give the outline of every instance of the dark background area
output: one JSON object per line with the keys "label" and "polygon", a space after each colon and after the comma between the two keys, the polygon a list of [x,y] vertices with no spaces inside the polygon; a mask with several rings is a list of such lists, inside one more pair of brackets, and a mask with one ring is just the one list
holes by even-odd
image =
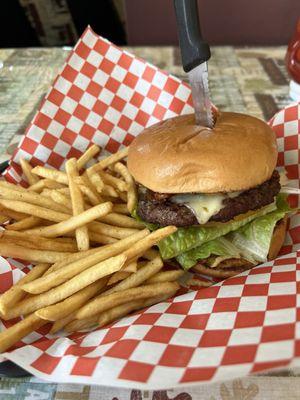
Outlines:
{"label": "dark background area", "polygon": [[[73,45],[88,24],[99,34],[119,45],[173,45],[178,43],[177,38],[173,0],[5,0],[1,2],[0,47],[58,46],[65,45]],[[300,0],[198,0],[200,19],[204,38],[211,44],[224,45],[286,45],[295,29],[297,19],[300,15]]]}
{"label": "dark background area", "polygon": [[[198,0],[200,21],[203,35],[210,44],[226,45],[230,44],[241,45],[281,45],[287,43],[295,29],[297,19],[300,15],[300,0]],[[128,42],[132,45],[141,45],[149,43],[158,45],[162,43],[167,44],[177,44],[176,28],[173,1],[167,0],[154,0],[150,1],[136,0],[126,0]]]}

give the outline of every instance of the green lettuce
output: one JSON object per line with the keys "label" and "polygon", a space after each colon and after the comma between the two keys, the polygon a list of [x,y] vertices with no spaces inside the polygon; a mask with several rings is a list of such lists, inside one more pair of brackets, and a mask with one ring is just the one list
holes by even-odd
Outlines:
{"label": "green lettuce", "polygon": [[238,248],[229,240],[224,237],[220,237],[205,243],[200,246],[183,253],[177,256],[176,259],[183,268],[187,270],[196,264],[199,260],[208,258],[213,255],[228,258],[240,258],[240,252]]}
{"label": "green lettuce", "polygon": [[284,217],[286,213],[293,211],[289,206],[284,195],[281,194],[277,196],[276,205],[276,210],[270,212],[264,215],[257,216],[250,222],[229,233],[223,237],[220,237],[188,251],[184,252],[176,257],[177,261],[181,264],[184,269],[188,269],[195,265],[199,260],[207,258],[211,256],[218,256],[230,258],[237,258],[241,257],[252,262],[263,262],[267,260],[270,245],[274,229],[277,222]]}
{"label": "green lettuce", "polygon": [[232,231],[234,231],[245,225],[255,219],[261,216],[271,212],[276,209],[276,205],[273,203],[261,209],[247,217],[241,220],[233,220],[226,223],[220,223],[213,226],[195,226],[183,228],[179,228],[176,232],[160,241],[158,245],[162,258],[167,259],[173,258],[183,253],[200,246],[205,243],[227,234]]}

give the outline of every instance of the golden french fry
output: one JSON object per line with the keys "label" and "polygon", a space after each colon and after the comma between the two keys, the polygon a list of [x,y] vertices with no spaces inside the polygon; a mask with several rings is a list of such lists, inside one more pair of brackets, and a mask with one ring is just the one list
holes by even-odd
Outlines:
{"label": "golden french fry", "polygon": [[44,292],[68,280],[104,260],[110,258],[119,254],[138,240],[144,237],[148,234],[147,230],[141,231],[139,235],[133,235],[130,237],[119,241],[113,244],[98,248],[97,251],[89,255],[85,253],[85,257],[81,259],[75,260],[62,268],[56,270],[50,268],[48,274],[34,281],[22,286],[22,289],[30,293],[36,294]]}
{"label": "golden french fry", "polygon": [[131,259],[140,256],[144,254],[146,250],[150,249],[153,245],[157,244],[159,241],[173,233],[178,229],[174,226],[166,226],[168,227],[161,228],[155,231],[154,231],[148,236],[143,239],[138,243],[134,244],[131,248],[126,251],[125,253],[128,259]]}
{"label": "golden french fry", "polygon": [[79,187],[83,195],[85,195],[89,201],[92,205],[98,205],[101,201],[102,200],[99,195],[92,190],[91,189],[90,187],[82,184],[78,186]]}
{"label": "golden french fry", "polygon": [[74,320],[76,312],[75,314],[74,312],[73,319],[72,321],[65,325],[64,330],[67,332],[71,332],[89,329],[97,325],[98,321],[98,315],[88,318],[80,320]]}
{"label": "golden french fry", "polygon": [[65,196],[70,197],[70,191],[68,187],[63,187],[55,189],[59,192],[64,194]]}
{"label": "golden french fry", "polygon": [[108,196],[115,198],[121,197],[121,194],[116,191],[113,187],[107,184],[106,183],[101,191],[101,192],[103,195]]}
{"label": "golden french fry", "polygon": [[[94,249],[90,249],[85,252],[75,253],[67,257],[62,261],[56,262],[53,266],[49,268],[49,273],[60,269],[66,265],[72,263],[70,262],[76,261],[80,259],[83,259],[89,255],[97,253],[99,251],[99,247]],[[150,233],[148,229],[144,229],[144,230],[136,232],[135,234],[126,238],[119,242],[121,246],[125,244],[129,246],[128,247],[140,240],[146,236]],[[120,253],[123,249],[124,248],[120,248]]]}
{"label": "golden french fry", "polygon": [[24,192],[28,192],[26,191],[29,190],[21,186],[10,183],[4,180],[0,180],[0,186],[1,190],[3,188],[10,188],[10,189]]}
{"label": "golden french fry", "polygon": [[74,294],[69,297],[61,302],[41,309],[36,311],[35,313],[39,318],[44,319],[50,321],[54,321],[59,320],[66,317],[70,314],[77,310],[83,305],[91,298],[99,292],[105,285],[107,281],[107,278],[102,278]]}
{"label": "golden french fry", "polygon": [[88,256],[99,252],[99,247],[97,248],[93,248],[83,252],[80,252],[74,253],[66,257],[62,260],[53,264],[46,273],[47,274],[60,269],[73,262],[78,260],[83,259]]}
{"label": "golden french fry", "polygon": [[[145,302],[144,298],[139,300],[133,300],[123,304],[114,307],[95,316],[95,317],[99,317],[98,320],[98,327],[102,327],[109,324],[110,323],[119,319],[126,316],[132,312],[139,309],[143,308],[143,305]],[[82,320],[77,320],[80,321]]]}
{"label": "golden french fry", "polygon": [[101,160],[96,164],[93,166],[95,171],[100,171],[98,170],[104,169],[113,164],[127,157],[128,153],[128,147],[125,148]]}
{"label": "golden french fry", "polygon": [[145,284],[150,284],[155,283],[166,282],[177,281],[180,277],[184,275],[184,271],[182,270],[169,270],[171,271],[167,271],[159,272],[154,275],[148,279],[146,280]]}
{"label": "golden french fry", "polygon": [[68,179],[66,173],[62,172],[58,170],[48,168],[40,166],[37,166],[32,169],[32,173],[37,175],[43,178],[46,178],[59,183],[66,185],[68,185]]}
{"label": "golden french fry", "polygon": [[101,221],[110,224],[121,227],[131,228],[138,229],[144,229],[145,225],[135,220],[135,219],[125,215],[114,213],[110,213],[105,216],[100,218]]}
{"label": "golden french fry", "polygon": [[93,207],[77,215],[64,220],[64,221],[49,226],[32,229],[26,233],[28,233],[50,238],[63,235],[74,230],[79,227],[83,226],[100,217],[109,213],[112,209],[112,203],[106,202]]}
{"label": "golden french fry", "polygon": [[103,234],[112,237],[120,239],[127,237],[139,231],[139,229],[133,228],[127,228],[110,225],[100,222],[98,222],[94,221],[89,224],[89,230],[93,232]]}
{"label": "golden french fry", "polygon": [[121,175],[127,184],[128,189],[127,190],[127,206],[129,211],[132,212],[136,206],[137,202],[137,194],[136,185],[134,180],[130,173],[125,165],[119,162],[115,164],[113,168],[114,170],[115,171]]}
{"label": "golden french fry", "polygon": [[144,299],[157,296],[163,294],[167,291],[172,291],[178,289],[179,287],[178,283],[174,282],[165,282],[161,283],[136,287],[132,288],[126,290],[108,294],[104,296],[98,297],[92,300],[82,307],[79,310],[76,314],[76,318],[81,319],[91,317],[112,308],[125,303],[130,299],[134,298],[135,300]]}
{"label": "golden french fry", "polygon": [[49,264],[38,264],[30,270],[31,271],[22,278],[13,286],[0,296],[0,311],[3,315],[7,311],[8,307],[12,307],[25,296],[24,291],[20,289],[20,286],[25,283],[32,281],[38,278],[43,275],[45,271],[49,268]]}
{"label": "golden french fry", "polygon": [[63,187],[63,185],[53,180],[49,179],[43,179],[33,185],[29,186],[28,190],[31,191],[39,193],[45,188],[54,189],[58,189]]}
{"label": "golden french fry", "polygon": [[39,194],[44,197],[52,199],[51,198],[51,192],[56,189],[52,189],[44,188]]}
{"label": "golden french fry", "polygon": [[90,241],[95,243],[102,244],[107,245],[105,244],[110,244],[114,243],[118,241],[118,239],[111,237],[107,235],[97,233],[89,231],[89,235]]}
{"label": "golden french fry", "polygon": [[27,317],[9,328],[4,331],[0,332],[0,353],[3,353],[24,337],[35,330],[47,323],[48,322],[39,318],[33,314]]}
{"label": "golden french fry", "polygon": [[63,318],[54,322],[49,332],[49,334],[54,334],[61,330],[62,329],[68,324],[72,321],[74,320],[75,316],[75,312],[74,312]]}
{"label": "golden french fry", "polygon": [[91,167],[86,170],[86,175],[89,180],[95,189],[98,193],[101,193],[104,187],[104,183],[100,176],[99,175],[93,168],[94,167]]}
{"label": "golden french fry", "polygon": [[66,243],[57,241],[34,235],[28,235],[27,231],[26,233],[22,232],[5,230],[3,231],[1,240],[5,239],[19,245],[36,249],[41,249],[57,251],[66,252],[73,252],[77,251],[76,243],[72,242],[68,242]]}
{"label": "golden french fry", "polygon": [[6,229],[15,231],[19,231],[32,228],[40,224],[43,220],[40,218],[32,216],[28,217],[27,217],[17,222],[7,225],[6,224]]}
{"label": "golden french fry", "polygon": [[126,263],[122,269],[122,271],[127,272],[136,272],[138,268],[138,266],[137,259],[133,259],[135,260],[130,260]]}
{"label": "golden french fry", "polygon": [[126,214],[126,215],[130,214],[126,204],[113,204],[113,212],[115,212],[121,214]]}
{"label": "golden french fry", "polygon": [[96,155],[101,151],[101,148],[98,146],[94,144],[88,148],[81,156],[77,161],[77,166],[78,170],[80,170]]}
{"label": "golden french fry", "polygon": [[[74,178],[79,175],[77,167],[77,163],[75,158],[72,158],[67,161],[65,166],[68,179],[69,186],[73,213],[73,216],[77,216],[82,213],[85,211],[83,198],[80,190],[77,184],[75,183]],[[89,243],[88,228],[86,224],[79,226],[75,231],[78,248],[79,251],[89,250]]]}
{"label": "golden french fry", "polygon": [[129,277],[132,273],[132,272],[123,271],[123,270],[115,273],[111,276],[107,284],[108,286],[112,285]]}
{"label": "golden french fry", "polygon": [[[102,327],[116,320],[128,315],[130,313],[139,309],[151,306],[151,305],[156,304],[165,300],[172,296],[176,293],[177,289],[174,292],[174,289],[167,292],[160,296],[144,300],[145,299],[138,300],[134,300],[124,304],[117,306],[106,311],[100,314],[98,321],[98,327]],[[83,320],[77,320],[80,321],[85,321]]]}
{"label": "golden french fry", "polygon": [[8,208],[4,206],[0,203],[0,212],[8,217],[17,221],[19,221],[27,217],[28,216],[24,213],[20,211],[14,210],[10,208]]}
{"label": "golden french fry", "polygon": [[[87,174],[85,173],[76,179],[80,179],[79,185],[80,184],[81,191],[88,189],[88,192],[86,193],[92,192],[94,197],[99,201],[97,202],[101,202],[105,201],[100,195],[97,191],[96,189],[89,179]],[[91,196],[89,195],[87,194],[87,196]],[[82,188],[85,187],[85,189]]]}
{"label": "golden french fry", "polygon": [[53,251],[39,250],[26,248],[19,246],[15,245],[12,243],[2,243],[0,240],[0,255],[4,257],[18,258],[35,263],[54,263],[57,261],[61,261],[71,253]]}
{"label": "golden french fry", "polygon": [[109,289],[99,296],[105,296],[112,293],[121,291],[136,287],[140,285],[148,279],[155,274],[163,267],[163,263],[160,257],[156,257],[158,258],[152,260],[148,262],[143,266],[136,271],[138,272],[133,273],[125,279],[123,280],[113,287]]}
{"label": "golden french fry", "polygon": [[71,209],[72,211],[72,205],[70,201],[70,198],[65,195],[58,190],[53,189],[50,193],[50,198],[51,196],[52,200],[66,207],[68,211],[65,212],[71,213],[70,212]]}
{"label": "golden french fry", "polygon": [[7,200],[0,199],[0,207],[2,206],[14,212],[21,213],[22,211],[23,218],[29,215],[35,216],[41,218],[51,221],[55,222],[59,222],[68,219],[71,215],[51,210],[25,202],[21,201]]}
{"label": "golden french fry", "polygon": [[11,319],[21,315],[28,314],[42,308],[59,302],[63,300],[96,281],[121,269],[127,259],[123,254],[115,257],[112,257],[106,260],[96,264],[77,275],[61,285],[54,288],[44,293],[29,297],[24,299],[3,315],[3,319]]}
{"label": "golden french fry", "polygon": [[20,163],[23,173],[25,176],[29,185],[32,185],[38,182],[39,180],[39,179],[36,175],[32,174],[32,167],[28,161],[24,159],[20,159]]}
{"label": "golden french fry", "polygon": [[42,207],[51,209],[55,211],[64,212],[69,212],[67,208],[59,204],[52,200],[37,193],[28,191],[26,192],[17,191],[6,188],[2,188],[0,192],[0,198],[7,200],[14,200],[21,201],[29,203],[33,205],[37,205]]}
{"label": "golden french fry", "polygon": [[113,187],[121,192],[123,192],[127,191],[127,183],[122,180],[119,178],[117,178],[102,170],[99,170],[98,172],[102,179],[104,183]]}

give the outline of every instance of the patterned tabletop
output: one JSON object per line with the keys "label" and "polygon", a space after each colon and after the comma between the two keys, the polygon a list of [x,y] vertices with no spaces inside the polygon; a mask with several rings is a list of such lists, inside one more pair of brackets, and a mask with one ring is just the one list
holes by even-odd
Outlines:
{"label": "patterned tabletop", "polygon": [[[181,400],[200,399],[207,400],[298,399],[300,391],[300,375],[293,371],[278,371],[267,374],[228,382],[170,391],[150,392],[124,390],[80,385],[59,385],[43,382],[34,378],[0,378],[0,400],[16,399],[21,400],[42,399],[65,400],[121,400],[125,399],[136,400],[165,400],[172,399]],[[281,47],[248,48],[214,47],[209,65],[211,97],[214,103],[220,109],[247,113],[267,120],[277,111],[289,103],[288,88],[289,80],[285,69],[284,60],[285,48]],[[49,49],[0,49],[0,162],[8,159],[45,94],[68,54],[69,49],[51,48]],[[127,49],[135,54],[184,79],[178,49],[170,47],[151,48],[145,47]]]}

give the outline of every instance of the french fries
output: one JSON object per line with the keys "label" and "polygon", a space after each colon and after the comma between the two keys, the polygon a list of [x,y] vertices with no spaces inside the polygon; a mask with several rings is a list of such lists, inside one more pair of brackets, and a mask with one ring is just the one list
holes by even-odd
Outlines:
{"label": "french fries", "polygon": [[24,192],[17,191],[6,188],[1,188],[0,195],[0,199],[10,200],[14,200],[23,201],[35,205],[48,208],[56,211],[65,212],[69,212],[67,207],[64,206],[57,203],[51,199],[45,197],[37,193],[28,191]]}
{"label": "french fries", "polygon": [[92,146],[87,149],[77,161],[77,166],[78,170],[80,170],[94,157],[99,153],[100,153],[101,149],[100,147],[94,144]]}
{"label": "french fries", "polygon": [[77,248],[76,243],[72,242],[64,242],[58,241],[54,239],[48,239],[44,237],[33,235],[28,235],[28,233],[15,231],[5,230],[0,238],[1,243],[5,242],[11,243],[30,248],[35,249],[48,250],[66,252],[76,252]]}
{"label": "french fries", "polygon": [[32,168],[30,164],[27,160],[23,159],[20,159],[20,163],[23,173],[25,176],[29,185],[33,185],[39,181],[39,179],[36,175],[32,174]]}
{"label": "french fries", "polygon": [[0,353],[3,353],[21,339],[26,336],[33,331],[46,324],[48,322],[32,314],[4,331],[0,332]]}
{"label": "french fries", "polygon": [[4,315],[8,308],[11,307],[18,302],[23,298],[24,298],[26,293],[20,288],[21,285],[34,280],[38,278],[49,268],[49,264],[38,264],[26,275],[21,279],[17,283],[17,284],[13,286],[3,294],[1,295],[0,300],[0,313]]}
{"label": "french fries", "polygon": [[88,300],[92,297],[104,287],[107,281],[108,280],[103,279],[93,283],[85,288],[79,291],[60,303],[43,308],[35,312],[35,313],[39,318],[51,321],[55,321],[67,317],[71,313],[75,312],[80,307]]}
{"label": "french fries", "polygon": [[137,192],[135,183],[126,166],[119,162],[114,165],[114,170],[122,176],[127,184],[128,188],[127,197],[127,206],[129,211],[132,212],[134,209],[136,205],[137,201]]}
{"label": "french fries", "polygon": [[92,165],[93,159],[102,149],[93,144],[79,159],[72,158],[66,161],[64,171],[38,166],[33,167],[25,160],[19,161],[29,185],[28,189],[0,180],[0,223],[5,224],[0,234],[0,255],[25,260],[37,265],[23,278],[0,297],[0,314],[4,321],[22,316],[22,320],[0,334],[0,353],[5,351],[26,335],[45,324],[51,324],[50,334],[63,329],[67,332],[103,326],[131,312],[158,302],[174,295],[179,287],[177,280],[184,272],[179,270],[163,271],[163,262],[157,249],[153,248],[159,241],[176,231],[176,227],[170,226],[151,232],[131,216],[137,201],[135,183],[124,162],[128,152],[127,148],[101,160]]}
{"label": "french fries", "polygon": [[166,282],[165,283],[146,285],[132,288],[118,292],[111,293],[107,295],[99,297],[89,302],[79,310],[76,314],[76,319],[81,319],[91,317],[116,306],[126,303],[128,300],[128,298],[134,298],[135,300],[151,298],[157,296],[166,291],[174,291],[180,288],[177,282]]}
{"label": "french fries", "polygon": [[[84,202],[82,194],[79,187],[75,181],[75,177],[78,176],[78,172],[76,160],[75,158],[70,158],[66,163],[66,169],[71,198],[72,208],[73,212],[73,216],[77,216],[84,212]],[[88,228],[86,224],[85,224],[75,229],[76,238],[78,249],[79,251],[88,250],[89,248],[89,243]]]}
{"label": "french fries", "polygon": [[[176,293],[177,289],[175,288],[168,291],[163,295],[159,297],[154,297],[149,299],[143,300],[134,300],[130,302],[114,307],[104,312],[99,314],[98,325],[99,327],[103,327],[111,322],[121,318],[125,316],[131,312],[143,308],[148,307],[152,305],[163,301],[172,296]],[[76,321],[80,322],[83,320],[78,320]]]}
{"label": "french fries", "polygon": [[171,270],[169,271],[159,272],[147,279],[145,283],[148,284],[163,282],[169,282],[176,281],[184,275],[184,271],[182,270]]}
{"label": "french fries", "polygon": [[87,255],[83,258],[72,262],[64,267],[55,271],[51,272],[37,280],[33,282],[23,285],[21,288],[29,293],[36,294],[44,292],[52,288],[53,287],[65,282],[89,268],[105,260],[118,255],[126,248],[136,242],[140,238],[146,235],[148,231],[144,230],[128,238],[119,241],[113,244],[99,248],[97,252]]}
{"label": "french fries", "polygon": [[9,230],[20,231],[34,227],[38,225],[43,221],[42,219],[38,217],[31,216],[29,217],[23,218],[23,219],[11,224],[7,225],[6,228],[7,229]]}
{"label": "french fries", "polygon": [[44,188],[54,189],[58,189],[63,187],[63,185],[58,182],[54,181],[56,180],[46,179],[42,179],[33,185],[29,186],[28,190],[39,193],[41,193]]}
{"label": "french fries", "polygon": [[15,245],[14,243],[2,242],[0,239],[0,252],[1,256],[21,259],[32,262],[33,264],[40,263],[50,263],[52,264],[58,261],[62,261],[65,257],[73,253],[45,250],[41,250],[29,248],[24,248],[26,247]]}
{"label": "french fries", "polygon": [[26,298],[17,304],[13,309],[9,309],[3,316],[4,319],[10,319],[33,312],[39,309],[59,302],[63,300],[89,285],[106,276],[108,276],[121,269],[126,260],[126,256],[122,254],[116,257],[112,257],[106,260],[96,264],[82,272],[81,273],[60,285],[48,291],[35,296],[33,296]]}
{"label": "french fries", "polygon": [[[107,214],[112,210],[112,203],[106,202],[82,212],[82,213],[72,217],[66,218],[62,221],[58,223],[49,226],[32,229],[27,231],[27,233],[39,235],[45,237],[57,237],[72,231],[80,227],[84,226],[90,222]],[[81,250],[87,250],[86,248]]]}
{"label": "french fries", "polygon": [[56,182],[61,184],[68,185],[68,178],[66,174],[66,173],[57,170],[44,167],[40,166],[37,166],[33,168],[31,172],[36,175]]}
{"label": "french fries", "polygon": [[103,159],[96,164],[95,164],[94,168],[96,171],[107,168],[109,166],[127,157],[128,153],[128,147],[125,148]]}

